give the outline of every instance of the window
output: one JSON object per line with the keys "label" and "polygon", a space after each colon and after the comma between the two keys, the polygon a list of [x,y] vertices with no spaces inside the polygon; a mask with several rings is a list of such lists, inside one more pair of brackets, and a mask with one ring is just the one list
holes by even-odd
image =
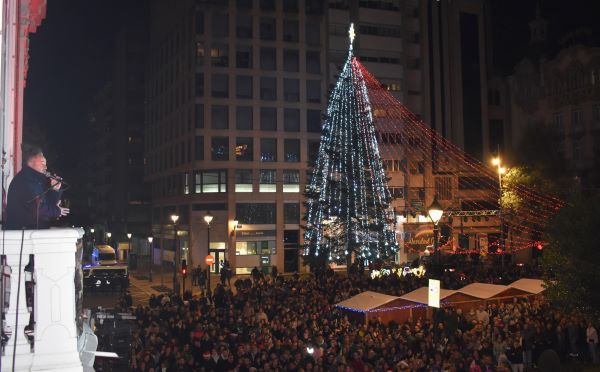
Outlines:
{"label": "window", "polygon": [[557,112],[553,114],[553,128],[557,135],[564,136],[565,129],[564,127],[563,120],[563,116],[562,112]]}
{"label": "window", "polygon": [[274,48],[261,48],[260,51],[260,66],[262,70],[275,70],[276,68],[276,49]]}
{"label": "window", "polygon": [[253,130],[253,110],[251,106],[238,106],[236,109],[236,129],[241,130]]}
{"label": "window", "polygon": [[321,114],[320,110],[307,110],[307,131],[310,132],[321,132]]}
{"label": "window", "polygon": [[306,22],[305,27],[305,31],[306,43],[310,45],[320,45],[321,40],[320,33],[320,23],[316,22]]}
{"label": "window", "polygon": [[276,192],[276,170],[260,170],[259,185],[259,192]]}
{"label": "window", "polygon": [[277,139],[273,138],[261,138],[261,162],[277,162]]}
{"label": "window", "polygon": [[229,97],[229,92],[228,87],[229,89],[228,83],[229,85],[228,75],[222,74],[216,74],[212,76],[212,96],[218,98],[225,98]]}
{"label": "window", "polygon": [[274,77],[261,77],[260,82],[260,89],[261,99],[264,100],[273,101],[277,99],[277,89],[276,87],[277,83],[277,79]]}
{"label": "window", "polygon": [[308,158],[309,164],[313,164],[316,162],[318,155],[320,143],[320,141],[316,140],[309,140],[307,144],[308,146]]}
{"label": "window", "polygon": [[204,137],[202,136],[195,136],[195,160],[204,160]]}
{"label": "window", "polygon": [[238,45],[236,52],[236,68],[252,68],[253,64],[252,63],[252,46]]}
{"label": "window", "polygon": [[243,99],[252,99],[253,95],[253,81],[252,76],[236,76],[236,97]]}
{"label": "window", "polygon": [[253,161],[253,137],[236,137],[236,144],[235,151],[236,161]]}
{"label": "window", "polygon": [[204,65],[205,51],[205,47],[203,42],[197,40],[196,45],[196,66],[202,66]]}
{"label": "window", "polygon": [[213,20],[212,24],[213,38],[229,37],[229,14],[221,14],[215,13],[217,14],[213,14]]}
{"label": "window", "polygon": [[195,77],[195,96],[198,97],[203,97],[204,95],[204,77],[203,73],[200,73],[196,72]]}
{"label": "window", "polygon": [[287,224],[299,224],[300,220],[300,207],[299,203],[284,203],[284,223]]}
{"label": "window", "polygon": [[225,161],[229,160],[229,137],[212,137],[211,142],[211,156],[212,160],[219,161]]}
{"label": "window", "polygon": [[263,107],[260,111],[260,129],[264,131],[277,131],[277,113],[276,108],[267,108]]}
{"label": "window", "polygon": [[283,10],[284,12],[297,13],[298,11],[298,0],[286,0],[284,1],[283,2]]}
{"label": "window", "polygon": [[227,170],[207,170],[205,171],[196,171],[194,174],[194,193],[211,193],[226,192],[227,174]]}
{"label": "window", "polygon": [[386,173],[391,172],[389,173],[396,172],[406,172],[406,162],[407,161],[403,160],[393,159],[395,160],[382,160],[382,162],[383,168]]}
{"label": "window", "polygon": [[313,103],[317,103],[321,102],[321,81],[319,80],[308,80],[306,81],[307,91],[307,98],[306,96],[307,101]]}
{"label": "window", "polygon": [[211,50],[211,62],[212,66],[219,67],[228,67],[229,63],[229,53],[227,44],[214,44]]}
{"label": "window", "polygon": [[306,71],[309,73],[315,73],[319,74],[321,72],[320,65],[320,52],[318,51],[307,51],[306,54]]}
{"label": "window", "polygon": [[235,192],[253,192],[253,188],[252,169],[237,169],[235,179]]}
{"label": "window", "polygon": [[283,40],[287,42],[298,42],[299,38],[299,25],[297,20],[284,20],[283,23]]}
{"label": "window", "polygon": [[435,196],[440,200],[452,200],[452,189],[451,185],[452,177],[435,177]]}
{"label": "window", "polygon": [[270,18],[262,17],[260,20],[260,36],[261,40],[275,40],[276,36],[276,22],[275,18]]}
{"label": "window", "polygon": [[577,109],[579,110],[572,110],[571,115],[571,120],[572,128],[573,132],[580,132],[584,130],[583,115],[583,114],[582,110]]}
{"label": "window", "polygon": [[287,132],[300,132],[300,109],[290,109],[286,108],[284,111],[284,130]]}
{"label": "window", "polygon": [[298,102],[299,100],[299,80],[297,79],[284,79],[284,98],[286,102]]}
{"label": "window", "polygon": [[283,170],[283,192],[291,192],[296,193],[300,191],[299,170]]}
{"label": "window", "polygon": [[284,162],[300,162],[300,139],[284,139]]}
{"label": "window", "polygon": [[271,11],[275,11],[275,0],[260,0],[260,9],[262,10]]}
{"label": "window", "polygon": [[291,72],[298,72],[299,70],[299,54],[298,50],[292,49],[284,49],[283,54],[284,71]]}
{"label": "window", "polygon": [[195,31],[197,35],[203,35],[204,31],[204,13],[200,11],[196,11],[195,16]]}
{"label": "window", "polygon": [[325,2],[321,0],[305,0],[305,13],[308,15],[322,15],[324,12],[324,6]]}
{"label": "window", "polygon": [[228,106],[216,105],[212,105],[212,114],[211,129],[229,129],[228,120]]}
{"label": "window", "polygon": [[204,128],[204,105],[202,104],[195,104],[195,128]]}
{"label": "window", "polygon": [[237,8],[246,9],[251,9],[253,5],[253,0],[236,0],[236,6]]}
{"label": "window", "polygon": [[[276,254],[276,244],[275,240],[260,240],[258,241],[236,241],[236,255],[240,256],[243,255],[272,255]],[[237,270],[235,274],[239,274]],[[248,271],[249,274],[252,271]],[[241,274],[245,274],[242,271]],[[247,269],[250,270],[250,268]]]}
{"label": "window", "polygon": [[236,27],[236,37],[244,39],[251,39],[253,35],[252,24],[253,19],[251,15],[242,14],[238,14],[237,18]]}
{"label": "window", "polygon": [[190,192],[190,174],[188,173],[184,173],[183,176],[183,193],[184,195],[188,195]]}

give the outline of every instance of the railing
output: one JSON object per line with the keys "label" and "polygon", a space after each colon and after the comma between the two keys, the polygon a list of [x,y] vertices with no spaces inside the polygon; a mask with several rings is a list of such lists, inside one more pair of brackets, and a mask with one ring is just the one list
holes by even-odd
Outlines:
{"label": "railing", "polygon": [[[75,279],[77,240],[83,236],[82,229],[52,229],[46,230],[0,231],[0,252],[4,254],[6,266],[5,275],[10,271],[10,281],[5,280],[5,292],[8,299],[4,310],[5,320],[4,328],[9,338],[3,350],[1,371],[83,371],[78,351],[77,343]],[[31,336],[27,336],[25,332],[31,318],[26,297],[26,276],[33,279],[35,284],[32,288],[34,323]],[[24,268],[30,261],[30,254],[33,258],[34,266],[32,276]]]}

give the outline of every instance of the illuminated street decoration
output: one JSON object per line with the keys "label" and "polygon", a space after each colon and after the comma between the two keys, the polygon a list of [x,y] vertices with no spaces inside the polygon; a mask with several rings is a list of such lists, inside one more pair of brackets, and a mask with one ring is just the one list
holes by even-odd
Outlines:
{"label": "illuminated street decoration", "polygon": [[[361,71],[350,47],[347,59],[329,101],[326,120],[323,125],[320,147],[311,182],[307,189],[307,227],[305,233],[305,258],[310,265],[311,259],[340,263],[346,262],[353,256],[370,261],[392,257],[398,249],[394,228],[394,216],[390,204],[392,200],[383,168],[378,146],[371,107]],[[353,25],[349,32],[351,43],[354,38]]]}

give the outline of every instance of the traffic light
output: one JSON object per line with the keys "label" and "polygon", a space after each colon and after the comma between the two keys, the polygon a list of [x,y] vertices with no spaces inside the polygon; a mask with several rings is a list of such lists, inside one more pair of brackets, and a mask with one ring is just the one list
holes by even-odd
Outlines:
{"label": "traffic light", "polygon": [[181,272],[184,277],[187,276],[187,260],[185,259],[183,259],[181,263]]}

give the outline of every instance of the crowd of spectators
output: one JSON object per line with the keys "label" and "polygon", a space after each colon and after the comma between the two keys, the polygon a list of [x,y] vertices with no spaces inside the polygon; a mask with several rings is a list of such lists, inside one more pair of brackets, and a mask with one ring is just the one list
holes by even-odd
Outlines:
{"label": "crowd of spectators", "polygon": [[[371,279],[360,273],[348,276],[327,271],[306,277],[295,276],[284,279],[278,275],[256,275],[246,279],[237,278],[233,288],[219,283],[211,296],[171,295],[152,296],[147,306],[134,308],[138,326],[133,335],[130,370],[139,372],[224,371],[521,371],[534,365],[543,350],[553,348],[562,358],[592,356],[589,346],[591,326],[583,316],[564,316],[543,302],[521,300],[505,305],[491,305],[463,314],[460,310],[446,309],[435,312],[432,319],[413,319],[403,324],[372,322],[367,325],[351,321],[333,304],[367,289],[399,295],[424,285],[426,279],[411,276]],[[532,272],[526,267],[517,267],[506,271],[502,276],[490,268],[477,267],[466,271],[446,270],[443,279],[446,288],[459,287],[475,280],[501,283]]]}

